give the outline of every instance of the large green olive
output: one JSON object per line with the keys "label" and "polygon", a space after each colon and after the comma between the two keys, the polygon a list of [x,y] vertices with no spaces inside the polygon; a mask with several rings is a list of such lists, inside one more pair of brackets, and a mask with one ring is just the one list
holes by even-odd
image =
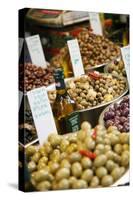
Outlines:
{"label": "large green olive", "polygon": [[48,142],[44,144],[44,148],[46,153],[49,154],[51,153],[53,149],[52,148],[51,144]]}
{"label": "large green olive", "polygon": [[26,150],[26,155],[29,156],[33,156],[31,155],[35,154],[36,150],[36,147],[32,145],[31,145],[27,147]]}
{"label": "large green olive", "polygon": [[129,144],[129,134],[127,133],[121,133],[119,137],[120,139],[120,143],[123,144]]}
{"label": "large green olive", "polygon": [[48,140],[54,149],[56,147],[60,144],[61,140],[61,136],[57,134],[51,134],[50,136],[49,134]]}
{"label": "large green olive", "polygon": [[72,186],[73,189],[81,189],[89,187],[88,186],[87,182],[84,180],[78,180],[74,182]]}
{"label": "large green olive", "polygon": [[43,169],[42,169],[38,171],[37,171],[34,176],[35,181],[38,182],[44,181],[49,179],[49,172],[47,170]]}
{"label": "large green olive", "polygon": [[28,164],[28,168],[29,172],[32,172],[36,170],[36,163],[34,161],[30,161]]}
{"label": "large green olive", "polygon": [[37,166],[37,168],[38,170],[43,169],[46,167],[46,164],[42,162],[39,162]]}
{"label": "large green olive", "polygon": [[60,145],[60,150],[63,152],[65,152],[67,148],[69,145],[69,141],[66,139],[62,139]]}
{"label": "large green olive", "polygon": [[69,180],[64,178],[65,179],[61,179],[58,184],[58,189],[69,189]]}
{"label": "large green olive", "polygon": [[82,156],[81,155],[79,152],[74,152],[70,154],[69,159],[71,163],[75,162],[78,161],[76,162],[80,161]]}
{"label": "large green olive", "polygon": [[121,156],[121,165],[124,166],[128,166],[129,164],[129,154],[128,153],[124,153],[125,151],[123,153]]}
{"label": "large green olive", "polygon": [[96,169],[96,174],[98,178],[102,178],[103,176],[107,175],[107,169],[104,167],[100,167]]}
{"label": "large green olive", "polygon": [[48,160],[49,159],[45,156],[44,156],[40,158],[39,163],[41,162],[47,164]]}
{"label": "large green olive", "polygon": [[105,165],[105,164],[107,160],[107,156],[102,154],[103,155],[99,155],[95,158],[94,163],[94,165],[95,167],[99,167]]}
{"label": "large green olive", "polygon": [[81,160],[82,167],[85,169],[87,169],[91,167],[92,166],[92,162],[90,158],[85,157],[84,156]]}
{"label": "large green olive", "polygon": [[80,163],[78,162],[76,162],[72,164],[72,169],[71,167],[72,173],[72,175],[76,177],[80,177],[82,173],[82,167]]}
{"label": "large green olive", "polygon": [[110,175],[107,175],[103,176],[103,177],[101,181],[102,186],[106,187],[112,185],[113,183],[113,177]]}
{"label": "large green olive", "polygon": [[53,175],[59,168],[60,167],[58,163],[56,162],[51,162],[49,165],[50,171]]}
{"label": "large green olive", "polygon": [[71,165],[67,159],[63,159],[60,164],[61,168],[71,168]]}
{"label": "large green olive", "polygon": [[91,169],[88,169],[84,170],[82,174],[81,179],[85,180],[86,182],[90,182],[93,176],[93,171]]}
{"label": "large green olive", "polygon": [[121,144],[117,144],[114,146],[114,150],[117,154],[121,154],[122,152],[122,145]]}
{"label": "large green olive", "polygon": [[104,153],[104,148],[105,150],[104,145],[105,144],[97,144],[96,146],[96,150],[99,150],[101,152],[99,153]]}
{"label": "large green olive", "polygon": [[73,185],[73,183],[74,185],[77,180],[77,178],[73,176],[72,175],[69,179],[69,183],[71,188]]}
{"label": "large green olive", "polygon": [[36,185],[37,190],[40,191],[46,191],[51,189],[51,183],[48,181],[43,181],[39,183]]}
{"label": "large green olive", "polygon": [[125,152],[125,150],[129,151],[129,145],[128,144],[124,144],[122,147]]}
{"label": "large green olive", "polygon": [[95,147],[95,141],[90,137],[86,137],[85,142],[86,146],[89,150],[93,150]]}
{"label": "large green olive", "polygon": [[56,172],[56,176],[55,177],[57,181],[58,181],[64,178],[68,178],[70,175],[70,169],[68,168],[61,168]]}
{"label": "large green olive", "polygon": [[81,141],[84,141],[85,140],[87,136],[87,132],[83,130],[80,130],[77,135],[77,139]]}
{"label": "large green olive", "polygon": [[90,183],[90,187],[97,187],[99,185],[99,181],[100,182],[98,177],[97,176],[93,176]]}
{"label": "large green olive", "polygon": [[112,171],[115,166],[115,164],[113,160],[108,160],[106,164],[106,168],[110,173]]}
{"label": "large green olive", "polygon": [[31,160],[35,162],[36,164],[38,162],[41,156],[42,155],[38,152],[37,152],[32,156]]}
{"label": "large green olive", "polygon": [[91,128],[91,124],[86,121],[84,121],[81,125],[81,129],[85,131],[86,132],[88,132]]}
{"label": "large green olive", "polygon": [[121,176],[122,175],[120,167],[116,167],[112,170],[111,175],[113,177],[114,181],[118,180]]}

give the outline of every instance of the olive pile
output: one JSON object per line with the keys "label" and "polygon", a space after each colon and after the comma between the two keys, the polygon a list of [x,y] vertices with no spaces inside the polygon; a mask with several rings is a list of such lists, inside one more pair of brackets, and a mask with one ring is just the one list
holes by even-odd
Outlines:
{"label": "olive pile", "polygon": [[39,67],[34,65],[30,63],[26,63],[23,65],[22,63],[20,66],[19,78],[20,82],[20,90],[28,91],[36,88],[44,86],[48,86],[50,84],[54,82],[53,73],[53,68],[50,66],[49,66],[46,68]]}
{"label": "olive pile", "polygon": [[103,36],[97,35],[94,34],[86,29],[83,32],[79,33],[77,40],[78,39],[81,54],[84,67],[87,69],[96,65],[105,64],[103,63],[108,63],[120,55],[120,48],[115,44],[111,41]]}
{"label": "olive pile", "polygon": [[104,114],[104,119],[105,125],[107,128],[112,125],[116,126],[120,132],[129,132],[129,97],[127,96],[125,96],[120,103],[114,103],[112,107],[111,105],[108,110]]}
{"label": "olive pile", "polygon": [[108,67],[107,71],[110,73],[111,73],[115,76],[122,76],[126,77],[126,73],[123,61],[121,60],[118,61],[116,60],[112,62],[108,65]]}
{"label": "olive pile", "polygon": [[50,190],[69,189],[76,189],[92,187],[106,187],[111,185],[119,179],[125,173],[128,168],[129,164],[129,133],[120,133],[115,126],[111,126],[107,129],[104,128],[104,126],[98,125],[95,129],[91,129],[91,125],[87,122],[83,122],[81,126],[81,130],[76,133],[65,135],[67,136],[62,136],[55,134],[49,135],[48,140],[38,150],[33,146],[29,146],[26,150],[26,154],[28,162],[28,168],[31,175],[31,182],[37,191],[43,191]]}

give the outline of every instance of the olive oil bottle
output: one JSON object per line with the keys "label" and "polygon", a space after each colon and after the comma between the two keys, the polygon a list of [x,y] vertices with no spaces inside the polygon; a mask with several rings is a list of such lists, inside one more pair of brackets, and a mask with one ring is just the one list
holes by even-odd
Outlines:
{"label": "olive oil bottle", "polygon": [[57,129],[58,130],[58,134],[63,134],[77,131],[78,129],[79,131],[79,113],[77,112],[75,112],[76,106],[75,101],[71,99],[71,98],[67,92],[64,80],[64,73],[62,68],[59,68],[55,70],[54,74],[56,89],[56,93],[57,93],[55,101],[53,105],[53,112]]}

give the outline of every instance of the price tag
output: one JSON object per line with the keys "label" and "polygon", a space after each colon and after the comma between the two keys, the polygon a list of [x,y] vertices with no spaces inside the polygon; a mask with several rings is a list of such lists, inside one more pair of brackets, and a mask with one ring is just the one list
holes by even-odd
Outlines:
{"label": "price tag", "polygon": [[128,80],[129,81],[130,74],[129,76],[130,70],[130,46],[128,45],[129,46],[122,47],[121,50],[123,60],[125,67],[126,72]]}
{"label": "price tag", "polygon": [[49,101],[46,89],[45,87],[40,87],[42,88],[39,88],[32,90],[27,93],[28,98],[32,113],[36,128],[40,144],[42,145],[47,138],[50,133],[57,133],[57,131],[53,115],[51,107]]}
{"label": "price tag", "polygon": [[23,45],[24,41],[24,39],[23,38],[19,38],[19,57],[20,57]]}
{"label": "price tag", "polygon": [[47,66],[45,58],[42,47],[39,35],[35,35],[33,36],[28,37],[27,36],[26,41],[31,58],[32,62],[32,63],[38,66],[40,66],[44,68],[48,67]]}
{"label": "price tag", "polygon": [[103,33],[101,23],[100,18],[98,13],[92,12],[93,13],[89,13],[89,18],[91,27],[93,30],[93,32],[94,34],[103,35]]}
{"label": "price tag", "polygon": [[75,76],[79,76],[83,74],[84,74],[84,70],[81,56],[79,47],[78,40],[76,39],[71,40],[67,41],[68,46],[71,59],[73,69],[74,75]]}
{"label": "price tag", "polygon": [[21,105],[21,104],[23,97],[23,92],[21,91],[19,91],[19,110]]}

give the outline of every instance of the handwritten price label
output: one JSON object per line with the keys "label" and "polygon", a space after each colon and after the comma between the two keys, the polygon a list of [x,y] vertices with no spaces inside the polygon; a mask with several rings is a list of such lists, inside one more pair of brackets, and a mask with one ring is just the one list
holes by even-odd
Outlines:
{"label": "handwritten price label", "polygon": [[91,28],[93,29],[93,33],[100,35],[103,35],[102,27],[99,15],[98,13],[92,12],[93,13],[89,13],[89,17]]}

